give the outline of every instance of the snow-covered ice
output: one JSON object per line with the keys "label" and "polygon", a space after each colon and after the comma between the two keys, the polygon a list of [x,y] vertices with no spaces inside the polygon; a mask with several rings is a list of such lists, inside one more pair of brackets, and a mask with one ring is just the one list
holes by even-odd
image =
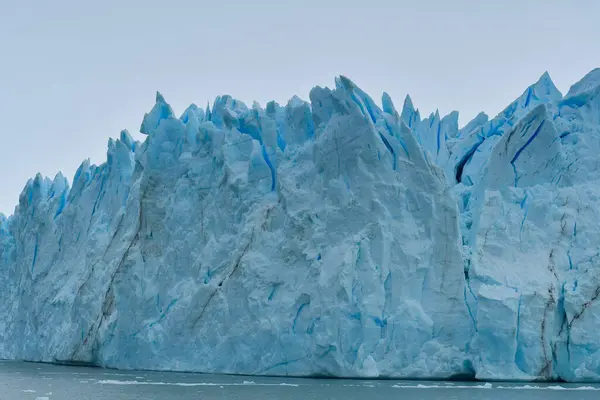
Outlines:
{"label": "snow-covered ice", "polygon": [[600,71],[594,70],[562,96],[546,73],[494,119],[482,113],[459,130],[457,111],[443,117],[437,111],[423,120],[408,96],[399,113],[389,95],[383,94],[380,106],[347,78],[337,78],[334,89],[314,87],[308,103],[294,96],[287,104],[247,105],[229,96],[218,97],[211,108],[189,107],[178,119],[161,94],[140,125],[146,141],[136,142],[126,130],[108,144],[107,162],[98,166],[84,160],[70,185],[61,173],[53,179],[37,176],[26,184],[13,215],[0,218],[0,301],[7,306],[0,318],[0,358],[39,361],[76,361],[123,369],[153,369],[260,375],[425,378],[471,377],[490,379],[600,381],[600,309],[596,300],[600,295],[600,219]]}

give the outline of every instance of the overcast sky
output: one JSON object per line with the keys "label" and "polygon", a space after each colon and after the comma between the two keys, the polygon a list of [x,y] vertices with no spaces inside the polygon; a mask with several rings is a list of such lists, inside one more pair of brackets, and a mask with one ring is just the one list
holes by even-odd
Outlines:
{"label": "overcast sky", "polygon": [[152,107],[158,89],[179,115],[191,102],[203,106],[220,94],[229,94],[250,104],[254,99],[263,104],[272,99],[284,104],[294,93],[306,99],[314,85],[333,85],[334,76],[344,73],[380,103],[381,93],[386,90],[400,108],[407,92],[424,115],[438,108],[442,114],[458,109],[462,126],[480,111],[495,115],[547,70],[562,93],[589,71],[600,66],[600,0],[512,0],[494,1],[472,0],[294,0],[212,1],[194,0],[0,0],[0,211],[10,215],[27,180],[38,172],[52,177],[60,170],[71,180],[76,169],[86,157],[99,164],[105,160],[107,140],[126,128],[139,139],[139,127],[144,113]]}

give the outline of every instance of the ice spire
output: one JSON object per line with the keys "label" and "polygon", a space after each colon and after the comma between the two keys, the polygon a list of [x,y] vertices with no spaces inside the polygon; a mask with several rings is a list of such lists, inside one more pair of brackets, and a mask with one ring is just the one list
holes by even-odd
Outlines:
{"label": "ice spire", "polygon": [[162,120],[174,117],[174,113],[171,107],[165,100],[161,93],[157,91],[156,96],[156,102],[150,113],[146,113],[140,128],[140,132],[148,135],[152,133],[158,126]]}

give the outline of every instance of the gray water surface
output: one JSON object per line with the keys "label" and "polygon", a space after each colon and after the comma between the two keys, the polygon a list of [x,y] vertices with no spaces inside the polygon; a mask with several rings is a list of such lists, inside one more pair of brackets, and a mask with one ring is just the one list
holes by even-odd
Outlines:
{"label": "gray water surface", "polygon": [[600,385],[547,384],[531,383],[492,383],[426,382],[378,380],[332,380],[316,379],[248,377],[165,372],[131,371],[120,371],[81,367],[75,367],[5,361],[0,361],[0,400],[22,399],[41,400],[101,400],[108,399],[139,400],[162,399],[204,400],[221,399],[233,400],[240,399],[279,399],[283,400],[302,399],[378,400],[383,399],[424,400],[465,400],[469,399],[488,400],[588,400],[600,398]]}

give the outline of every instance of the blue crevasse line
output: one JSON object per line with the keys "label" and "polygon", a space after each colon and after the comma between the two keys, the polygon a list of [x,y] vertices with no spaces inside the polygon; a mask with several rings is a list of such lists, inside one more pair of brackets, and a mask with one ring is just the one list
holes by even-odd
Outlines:
{"label": "blue crevasse line", "polygon": [[536,138],[545,122],[545,118],[540,124],[536,130],[523,146],[520,148],[518,150],[515,154],[510,162],[512,165],[519,158],[520,154],[524,151],[526,147],[528,147],[535,138]]}
{"label": "blue crevasse line", "polygon": [[282,136],[281,136],[279,132],[277,134],[277,144],[279,148],[283,151],[285,151],[286,145],[286,143]]}
{"label": "blue crevasse line", "polygon": [[572,270],[573,269],[573,265],[572,258],[570,252],[570,248],[567,252],[567,256],[569,261],[569,270]]}
{"label": "blue crevasse line", "polygon": [[467,299],[467,285],[465,285],[464,290],[464,298],[465,304],[467,308],[470,318],[472,321],[475,331],[478,332],[478,330],[476,320],[472,312],[471,308]]}
{"label": "blue crevasse line", "polygon": [[520,208],[523,209],[524,209],[524,213],[523,218],[520,225],[520,237],[522,234],[523,230],[525,221],[528,215],[528,211],[529,207],[527,206],[526,201],[528,197],[528,193],[526,190],[524,198],[521,203]]}
{"label": "blue crevasse line", "polygon": [[353,101],[357,104],[361,112],[364,116],[367,116],[367,114],[364,109],[362,104],[358,98],[356,96],[354,92],[352,92],[351,97]]}
{"label": "blue crevasse line", "polygon": [[474,293],[471,286],[470,282],[470,278],[469,278],[467,286],[468,286],[468,289],[470,294],[476,303],[478,301],[477,298]]}
{"label": "blue crevasse line", "polygon": [[573,236],[576,237],[577,235],[577,223],[575,220],[574,225],[573,232]]}
{"label": "blue crevasse line", "polygon": [[469,191],[467,191],[462,194],[462,206],[465,211],[468,207],[469,203],[470,202],[472,193]]}
{"label": "blue crevasse line", "polygon": [[33,258],[31,269],[31,273],[33,273],[35,264],[37,259],[38,249],[38,239],[36,236],[35,242]]}
{"label": "blue crevasse line", "polygon": [[355,312],[357,313],[348,313],[348,317],[351,319],[356,320],[361,320],[361,313],[359,312]]}
{"label": "blue crevasse line", "polygon": [[531,86],[528,90],[526,100],[523,108],[525,108],[529,105],[531,98],[532,90]]}
{"label": "blue crevasse line", "polygon": [[528,214],[528,209],[526,209],[524,213],[523,218],[521,222],[520,229],[520,233],[521,235],[524,227],[524,224]]}
{"label": "blue crevasse line", "polygon": [[523,230],[525,221],[528,215],[528,211],[529,207],[527,206],[526,201],[528,197],[528,193],[526,190],[525,193],[523,200],[520,204],[520,208],[523,209],[524,209],[524,213],[523,218],[520,225],[520,237],[521,237]]}
{"label": "blue crevasse line", "polygon": [[210,268],[207,268],[207,271],[204,280],[204,284],[208,284],[210,281],[212,276],[212,272],[211,272]]}
{"label": "blue crevasse line", "polygon": [[54,220],[55,219],[61,214],[64,209],[64,208],[66,205],[66,192],[62,194],[60,199],[59,206],[54,216]]}
{"label": "blue crevasse line", "polygon": [[275,170],[267,153],[266,147],[263,143],[262,148],[262,154],[264,159],[268,166],[271,171],[271,178],[272,180],[271,191],[274,191],[276,182],[275,179],[276,179]]}
{"label": "blue crevasse line", "polygon": [[279,286],[279,284],[275,284],[272,289],[268,297],[268,299],[270,302],[273,298]]}
{"label": "blue crevasse line", "polygon": [[178,299],[173,299],[168,305],[166,309],[161,314],[159,317],[159,319],[151,323],[150,323],[148,327],[150,328],[163,320],[169,312],[172,307],[177,303]]}
{"label": "blue crevasse line", "polygon": [[368,113],[373,123],[376,123],[376,117],[374,112],[371,107],[370,102],[365,99],[364,103]]}
{"label": "blue crevasse line", "polygon": [[495,122],[499,123],[494,127],[493,124],[494,120],[490,121],[490,129],[486,134],[487,137],[496,136],[500,136],[504,133],[504,129],[499,128],[503,128],[507,121],[506,119],[502,119],[498,121]]}
{"label": "blue crevasse line", "polygon": [[297,313],[294,319],[292,329],[295,334],[296,332],[296,327],[297,321],[302,311],[305,306],[310,304],[310,302],[305,302],[300,305],[297,311]]}
{"label": "blue crevasse line", "polygon": [[[158,319],[150,323],[147,327],[148,329],[161,322],[166,316],[174,305],[177,303],[178,299],[173,299],[168,305],[166,309],[161,314]],[[143,328],[143,327],[138,330],[130,335],[131,337],[135,337],[141,332],[146,328]]]}
{"label": "blue crevasse line", "polygon": [[518,185],[518,173],[515,164],[511,164],[513,170],[514,178],[514,187],[517,187]]}
{"label": "blue crevasse line", "polygon": [[521,137],[525,136],[529,130],[529,129],[533,123],[534,122],[536,121],[538,117],[537,115],[533,115],[533,117],[528,121],[527,121],[521,129],[522,132]]}
{"label": "blue crevasse line", "polygon": [[514,164],[517,160],[521,154],[531,143],[537,136],[540,133],[541,129],[545,122],[545,118],[540,124],[532,135],[522,147],[518,149],[514,156],[513,157],[510,162],[513,168],[513,170],[515,177],[515,181],[514,186],[517,187],[518,183],[518,175],[515,164]]}
{"label": "blue crevasse line", "polygon": [[575,278],[573,286],[573,290],[571,291],[575,292],[578,286],[578,280],[576,279]]}
{"label": "blue crevasse line", "polygon": [[[465,269],[464,267],[464,275],[466,286],[467,287],[473,299],[477,304],[478,300],[473,291],[471,286],[470,279],[470,267],[466,267]],[[465,294],[465,302],[466,300],[466,292]],[[470,266],[470,261],[467,261],[469,264]]]}
{"label": "blue crevasse line", "polygon": [[374,322],[378,327],[382,328],[387,326],[387,319],[382,319],[378,317],[374,316],[372,318]]}
{"label": "blue crevasse line", "polygon": [[384,119],[385,124],[386,128],[390,134],[391,135],[397,138],[405,153],[408,159],[410,160],[410,156],[407,147],[402,138],[399,137],[394,135],[393,132],[386,119]]}
{"label": "blue crevasse line", "polygon": [[520,208],[523,209],[526,203],[527,197],[527,192],[525,192],[524,198],[522,200],[520,204]]}
{"label": "blue crevasse line", "polygon": [[418,114],[418,110],[415,110],[412,115],[412,124],[415,128],[415,129],[417,128],[416,123],[420,122],[420,115]]}
{"label": "blue crevasse line", "polygon": [[562,133],[559,135],[559,137],[561,140],[568,136],[572,133],[571,131],[567,131]]}
{"label": "blue crevasse line", "polygon": [[384,143],[388,150],[391,154],[393,158],[393,170],[396,170],[397,166],[397,162],[396,155],[394,150],[388,141],[384,136],[383,134],[379,133],[380,137]]}
{"label": "blue crevasse line", "polygon": [[517,315],[515,339],[517,346],[515,357],[515,363],[517,367],[523,372],[527,369],[526,366],[525,357],[522,348],[520,341],[519,343],[520,329],[521,308],[522,302],[522,295],[519,296]]}
{"label": "blue crevasse line", "polygon": [[486,141],[484,137],[478,135],[479,141],[472,146],[469,150],[460,160],[456,166],[455,171],[455,175],[457,182],[461,183],[462,179],[462,175],[465,167],[470,161],[480,145]]}
{"label": "blue crevasse line", "polygon": [[318,358],[323,358],[331,352],[336,350],[336,347],[332,345],[329,345],[328,349],[326,350],[322,353],[318,355]]}

